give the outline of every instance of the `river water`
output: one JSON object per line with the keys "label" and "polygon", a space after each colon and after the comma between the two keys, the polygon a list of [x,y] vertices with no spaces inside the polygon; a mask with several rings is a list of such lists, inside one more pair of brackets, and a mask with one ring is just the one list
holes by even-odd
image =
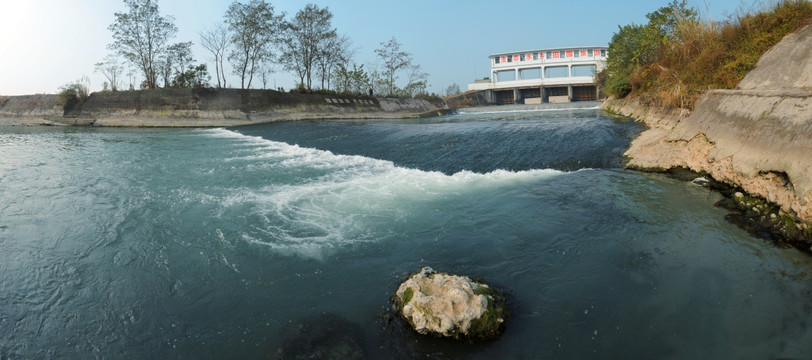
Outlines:
{"label": "river water", "polygon": [[[367,358],[493,359],[578,358],[671,358],[808,359],[812,350],[812,259],[796,251],[777,248],[724,221],[725,210],[712,206],[721,196],[701,187],[659,176],[620,169],[622,153],[641,125],[589,110],[461,114],[417,120],[287,122],[229,129],[127,129],[16,127],[0,129],[0,359],[272,358],[290,351],[293,332],[318,336],[320,318],[343,337],[350,333]],[[384,320],[390,295],[405,275],[424,266],[483,279],[508,291],[510,316],[502,339],[474,346],[415,336]]]}

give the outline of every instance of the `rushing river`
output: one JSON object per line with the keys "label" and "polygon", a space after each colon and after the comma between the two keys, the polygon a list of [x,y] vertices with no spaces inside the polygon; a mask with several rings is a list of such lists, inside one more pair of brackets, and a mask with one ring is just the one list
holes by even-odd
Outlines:
{"label": "rushing river", "polygon": [[[417,120],[287,122],[231,129],[131,129],[0,127],[0,359],[175,359],[273,358],[292,341],[291,328],[305,335],[318,333],[319,323],[300,324],[302,318],[350,324],[334,333],[355,335],[367,358],[534,359],[539,358],[808,359],[812,351],[812,258],[793,250],[779,249],[724,221],[725,210],[712,206],[721,196],[704,188],[664,177],[620,169],[622,152],[641,130],[639,123],[608,117],[599,110],[462,114]],[[391,294],[405,275],[423,266],[481,278],[509,291],[511,316],[501,340],[472,346],[417,337],[383,320]]]}

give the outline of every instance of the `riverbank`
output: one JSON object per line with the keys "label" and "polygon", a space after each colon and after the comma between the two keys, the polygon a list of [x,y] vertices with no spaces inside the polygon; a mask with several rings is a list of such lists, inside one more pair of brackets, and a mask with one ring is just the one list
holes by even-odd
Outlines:
{"label": "riverbank", "polygon": [[441,115],[449,111],[443,100],[388,98],[361,96],[307,94],[296,94],[267,90],[214,89],[159,89],[150,90],[92,93],[87,100],[71,108],[66,107],[64,99],[57,95],[0,96],[0,125],[53,125],[131,127],[223,127],[248,125],[278,121],[324,119],[404,118]]}
{"label": "riverbank", "polygon": [[762,208],[774,208],[772,212],[751,208],[748,222],[759,222],[801,249],[812,252],[812,142],[812,64],[808,60],[812,53],[812,26],[808,26],[798,32],[790,35],[761,57],[755,69],[748,73],[735,90],[711,90],[700,98],[692,112],[686,110],[649,107],[634,99],[610,100],[603,105],[604,109],[645,122],[649,128],[633,141],[625,155],[629,158],[628,167],[648,171],[665,171],[681,168],[687,169],[739,190],[741,209],[760,201]]}

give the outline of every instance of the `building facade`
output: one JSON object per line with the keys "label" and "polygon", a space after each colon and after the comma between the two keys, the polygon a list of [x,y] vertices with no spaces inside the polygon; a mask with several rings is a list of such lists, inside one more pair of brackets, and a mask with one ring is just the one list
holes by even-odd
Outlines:
{"label": "building facade", "polygon": [[597,100],[600,96],[600,92],[594,81],[594,75],[605,68],[608,47],[590,46],[592,47],[574,47],[520,51],[490,55],[491,69],[489,79],[477,81],[468,85],[468,90],[486,90],[493,104],[536,104],[541,103]]}

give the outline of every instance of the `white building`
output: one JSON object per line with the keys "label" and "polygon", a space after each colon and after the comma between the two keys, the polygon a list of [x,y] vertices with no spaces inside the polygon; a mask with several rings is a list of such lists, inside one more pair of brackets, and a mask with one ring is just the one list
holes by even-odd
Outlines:
{"label": "white building", "polygon": [[594,80],[594,75],[605,67],[608,47],[588,46],[586,47],[575,47],[529,50],[494,54],[490,56],[491,74],[489,80],[479,80],[468,85],[468,90],[487,90],[491,101],[498,104],[558,102],[596,100],[600,95]]}

